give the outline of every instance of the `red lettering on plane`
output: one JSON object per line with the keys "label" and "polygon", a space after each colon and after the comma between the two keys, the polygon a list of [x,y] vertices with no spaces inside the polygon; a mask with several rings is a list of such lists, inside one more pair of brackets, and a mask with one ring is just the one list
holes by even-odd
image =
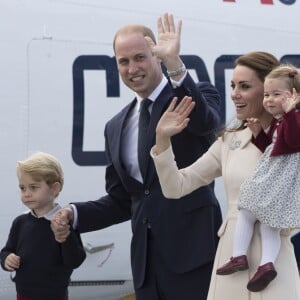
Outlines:
{"label": "red lettering on plane", "polygon": [[[261,4],[269,4],[273,5],[273,0],[261,0]],[[236,2],[236,0],[223,0],[223,2]]]}

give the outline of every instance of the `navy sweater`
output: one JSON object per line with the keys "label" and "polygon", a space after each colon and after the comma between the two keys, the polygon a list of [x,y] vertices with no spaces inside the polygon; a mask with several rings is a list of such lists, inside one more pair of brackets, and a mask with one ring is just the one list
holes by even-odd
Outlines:
{"label": "navy sweater", "polygon": [[17,217],[13,222],[7,242],[5,246],[1,251],[0,256],[1,266],[5,271],[4,263],[6,258],[10,253],[14,253],[20,257],[20,268],[16,270],[15,282],[16,284],[16,289],[18,293],[36,300],[52,300],[61,299],[68,294],[68,286],[73,269],[78,267],[84,260],[86,256],[79,234],[72,230],[65,243],[57,243],[50,227],[50,221],[44,218],[36,218],[30,212]]}

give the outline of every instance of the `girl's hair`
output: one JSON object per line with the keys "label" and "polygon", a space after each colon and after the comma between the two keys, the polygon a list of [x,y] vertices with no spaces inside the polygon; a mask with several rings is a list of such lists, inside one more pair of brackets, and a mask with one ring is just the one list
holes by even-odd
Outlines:
{"label": "girl's hair", "polygon": [[43,180],[49,185],[59,182],[61,187],[60,190],[61,192],[64,182],[64,176],[63,171],[60,164],[57,159],[53,156],[47,153],[42,152],[38,152],[31,155],[26,159],[22,161],[17,161],[17,173],[23,172],[31,176],[37,180]]}
{"label": "girl's hair", "polygon": [[[293,89],[294,87],[298,94],[300,94],[300,75],[297,69],[294,65],[290,64],[282,64],[272,70],[266,77],[266,78],[271,79],[279,79],[283,80],[286,84],[291,93],[293,93]],[[299,102],[296,106],[297,109],[300,109],[300,107]]]}
{"label": "girl's hair", "polygon": [[[277,58],[271,54],[267,52],[259,51],[253,51],[255,52],[250,52],[237,58],[234,63],[234,66],[245,66],[253,70],[262,83],[264,83],[265,77],[276,67],[280,64]],[[241,130],[245,128],[245,122],[247,121],[241,121],[236,125],[232,127],[226,129],[226,131],[234,131]]]}

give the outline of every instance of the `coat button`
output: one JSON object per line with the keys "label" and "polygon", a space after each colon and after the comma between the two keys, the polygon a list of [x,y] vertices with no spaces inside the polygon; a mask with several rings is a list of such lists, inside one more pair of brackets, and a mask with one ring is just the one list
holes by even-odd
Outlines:
{"label": "coat button", "polygon": [[144,217],[146,218],[143,218],[142,222],[143,224],[147,224],[148,222],[148,218]]}
{"label": "coat button", "polygon": [[144,192],[145,195],[149,195],[150,193],[150,192],[147,188]]}

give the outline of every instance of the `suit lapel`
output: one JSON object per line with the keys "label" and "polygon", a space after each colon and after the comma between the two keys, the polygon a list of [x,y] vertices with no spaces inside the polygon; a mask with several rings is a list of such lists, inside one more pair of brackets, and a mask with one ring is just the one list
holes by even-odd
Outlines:
{"label": "suit lapel", "polygon": [[122,132],[125,125],[126,120],[130,112],[136,104],[137,99],[135,99],[121,111],[114,122],[113,132],[109,136],[110,140],[111,156],[112,161],[116,169],[119,173],[125,186],[130,188],[132,190],[139,190],[141,185],[142,184],[132,177],[128,175],[125,169],[123,164],[121,152]]}
{"label": "suit lapel", "polygon": [[113,151],[113,154],[117,156],[113,160],[115,163],[122,162],[121,157],[121,150],[122,132],[127,118],[129,113],[136,103],[136,99],[135,99],[121,111],[119,116],[117,117],[115,122],[114,123],[114,130],[113,134],[111,134],[110,138],[112,139],[110,144],[114,145],[114,149],[117,151]]}
{"label": "suit lapel", "polygon": [[[135,99],[122,110],[114,123],[113,133],[109,136],[111,139],[109,143],[111,146],[111,158],[115,166],[119,171],[122,177],[122,180],[126,182],[130,187],[136,186],[141,184],[126,173],[125,169],[122,163],[121,149],[122,133],[127,117],[131,110],[136,104],[137,99]],[[148,137],[145,149],[149,154],[147,157],[146,182],[152,179],[155,171],[154,164],[149,162],[153,159],[150,156],[150,150],[155,142],[155,133],[157,124],[161,116],[173,95],[171,86],[167,84],[153,104],[152,108],[150,121],[148,131]]]}

